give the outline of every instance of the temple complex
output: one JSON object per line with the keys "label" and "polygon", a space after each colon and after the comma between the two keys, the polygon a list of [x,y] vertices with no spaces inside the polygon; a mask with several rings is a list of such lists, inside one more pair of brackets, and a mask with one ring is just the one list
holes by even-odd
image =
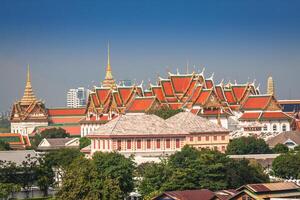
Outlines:
{"label": "temple complex", "polygon": [[37,99],[33,91],[31,83],[29,66],[28,64],[27,71],[27,79],[24,94],[21,100],[18,101],[13,104],[10,118],[11,124],[11,132],[14,133],[19,133],[23,135],[27,135],[33,132],[34,129],[39,126],[48,126],[48,115],[47,110],[43,102]]}
{"label": "temple complex", "polygon": [[283,112],[283,108],[276,99],[274,83],[272,76],[268,78],[267,94],[262,94],[255,82],[237,83],[236,81],[224,83],[223,81],[215,83],[213,75],[206,77],[204,68],[200,71],[194,71],[190,73],[180,73],[177,69],[176,73],[168,72],[167,77],[159,77],[155,84],[151,84],[146,88],[143,87],[143,83],[130,85],[117,84],[113,76],[112,69],[110,62],[110,50],[108,45],[107,63],[104,80],[99,85],[94,87],[89,95],[87,104],[85,108],[56,108],[46,109],[44,104],[35,97],[31,84],[29,68],[27,74],[27,80],[24,95],[22,99],[14,103],[11,115],[12,132],[25,134],[38,133],[46,128],[57,127],[63,128],[72,135],[76,135],[84,137],[94,132],[108,122],[123,115],[149,113],[157,109],[164,107],[175,110],[178,109],[195,114],[223,128],[231,130],[230,137],[237,137],[250,135],[254,135],[266,139],[282,132],[290,130],[294,117],[290,114]]}

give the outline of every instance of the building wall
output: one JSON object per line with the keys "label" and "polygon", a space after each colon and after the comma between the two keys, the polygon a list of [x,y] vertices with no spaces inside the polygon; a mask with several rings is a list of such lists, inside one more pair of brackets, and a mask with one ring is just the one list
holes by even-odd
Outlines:
{"label": "building wall", "polygon": [[86,104],[89,91],[82,87],[80,87],[76,89],[69,89],[69,91],[67,93],[67,107],[76,108],[80,107],[84,107]]}
{"label": "building wall", "polygon": [[28,135],[32,133],[36,127],[43,126],[48,126],[48,122],[12,122],[11,125],[11,132],[14,133],[19,133],[23,135]]}

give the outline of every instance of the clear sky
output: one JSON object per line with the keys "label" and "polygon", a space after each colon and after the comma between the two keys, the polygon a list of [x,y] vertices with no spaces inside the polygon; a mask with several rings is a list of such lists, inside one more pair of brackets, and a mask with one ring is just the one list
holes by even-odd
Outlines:
{"label": "clear sky", "polygon": [[177,67],[182,72],[186,70],[186,63],[195,64],[200,71],[202,66],[206,66],[206,76],[210,76],[214,71],[216,83],[222,79],[241,82],[256,79],[261,85],[261,91],[265,92],[267,75],[272,75],[275,81],[278,98],[300,98],[299,76],[300,72],[300,1],[285,0],[234,0],[181,1],[173,0],[132,0],[80,1],[72,0],[68,1],[56,0],[0,0],[0,111],[8,110],[14,101],[22,97],[25,84],[27,62],[31,65],[33,87],[37,96],[45,101],[48,107],[66,105],[66,89],[80,86],[89,87],[96,85],[104,78],[104,68],[106,64],[106,44],[109,39],[111,46],[111,63],[114,75],[117,80],[125,79],[145,80],[146,84],[149,78],[155,81],[157,75],[166,76],[167,67],[175,73]]}

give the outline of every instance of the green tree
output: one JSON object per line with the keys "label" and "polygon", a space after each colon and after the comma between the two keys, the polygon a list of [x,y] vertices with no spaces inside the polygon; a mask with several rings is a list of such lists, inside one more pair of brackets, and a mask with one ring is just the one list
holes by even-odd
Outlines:
{"label": "green tree", "polygon": [[19,185],[11,183],[1,183],[0,181],[0,199],[7,199],[9,195],[15,192],[17,192],[21,190],[21,187]]}
{"label": "green tree", "polygon": [[11,149],[9,143],[5,142],[1,140],[0,141],[0,151],[12,150]]}
{"label": "green tree", "polygon": [[71,163],[68,167],[66,171],[63,179],[62,186],[58,191],[56,199],[61,200],[75,200],[73,199],[82,200],[88,200],[101,199],[101,190],[103,186],[103,183],[97,172],[93,161],[82,157],[79,157]]}
{"label": "green tree", "polygon": [[35,148],[36,148],[44,138],[63,138],[70,137],[70,134],[65,131],[67,130],[60,128],[49,128],[44,130],[40,133],[35,134],[33,138],[31,138],[31,143],[34,149]]}
{"label": "green tree", "polygon": [[51,165],[47,162],[45,161],[44,157],[41,157],[39,160],[39,164],[36,168],[37,181],[36,182],[42,192],[43,190],[43,193],[45,197],[48,196],[48,190],[50,186],[53,186],[55,179],[54,181],[54,177],[55,175]]}
{"label": "green tree", "polygon": [[292,153],[288,152],[290,153],[281,154],[280,156],[276,157],[272,163],[272,169],[274,173],[275,176],[287,179],[291,179],[289,178],[295,179],[300,178],[300,154],[299,152],[295,154],[296,153]]}
{"label": "green tree", "polygon": [[271,151],[269,147],[263,139],[258,139],[254,137],[239,137],[241,138],[236,138],[230,141],[227,147],[226,153],[232,155],[237,154],[235,155],[254,154],[262,154],[271,153]]}
{"label": "green tree", "polygon": [[0,133],[8,133],[12,132],[10,130],[10,123],[9,119],[5,118],[0,118]]}
{"label": "green tree", "polygon": [[170,118],[171,117],[179,113],[179,112],[183,112],[183,110],[181,109],[177,109],[175,110],[170,108],[166,106],[162,107],[160,109],[156,109],[148,111],[148,114],[153,114],[158,116],[164,119]]}
{"label": "green tree", "polygon": [[120,188],[117,180],[116,179],[112,179],[108,178],[109,179],[105,179],[103,183],[102,196],[101,200],[118,200],[123,199],[123,194]]}
{"label": "green tree", "polygon": [[289,149],[286,145],[282,144],[278,143],[280,144],[276,144],[274,148],[271,150],[275,153],[286,153],[290,150]]}
{"label": "green tree", "polygon": [[81,137],[79,141],[80,143],[79,148],[81,149],[91,144],[91,139],[90,139],[86,137]]}
{"label": "green tree", "polygon": [[295,147],[294,146],[294,151],[300,151],[300,145],[299,145]]}
{"label": "green tree", "polygon": [[116,152],[110,153],[96,152],[93,156],[93,160],[95,164],[97,170],[101,177],[103,177],[106,179],[113,179],[118,181],[118,184],[122,192],[124,198],[129,192],[130,192],[134,189],[133,172],[134,174],[135,167],[134,163],[131,158],[124,158],[126,157]]}

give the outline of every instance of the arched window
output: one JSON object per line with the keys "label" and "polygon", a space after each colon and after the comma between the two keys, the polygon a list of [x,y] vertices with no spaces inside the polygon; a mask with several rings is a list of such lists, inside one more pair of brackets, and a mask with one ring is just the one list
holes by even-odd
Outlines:
{"label": "arched window", "polygon": [[263,131],[267,131],[268,129],[267,125],[264,125],[263,130]]}
{"label": "arched window", "polygon": [[275,123],[273,126],[273,132],[277,132],[277,125]]}
{"label": "arched window", "polygon": [[282,130],[284,133],[287,129],[286,124],[283,124],[282,126]]}

